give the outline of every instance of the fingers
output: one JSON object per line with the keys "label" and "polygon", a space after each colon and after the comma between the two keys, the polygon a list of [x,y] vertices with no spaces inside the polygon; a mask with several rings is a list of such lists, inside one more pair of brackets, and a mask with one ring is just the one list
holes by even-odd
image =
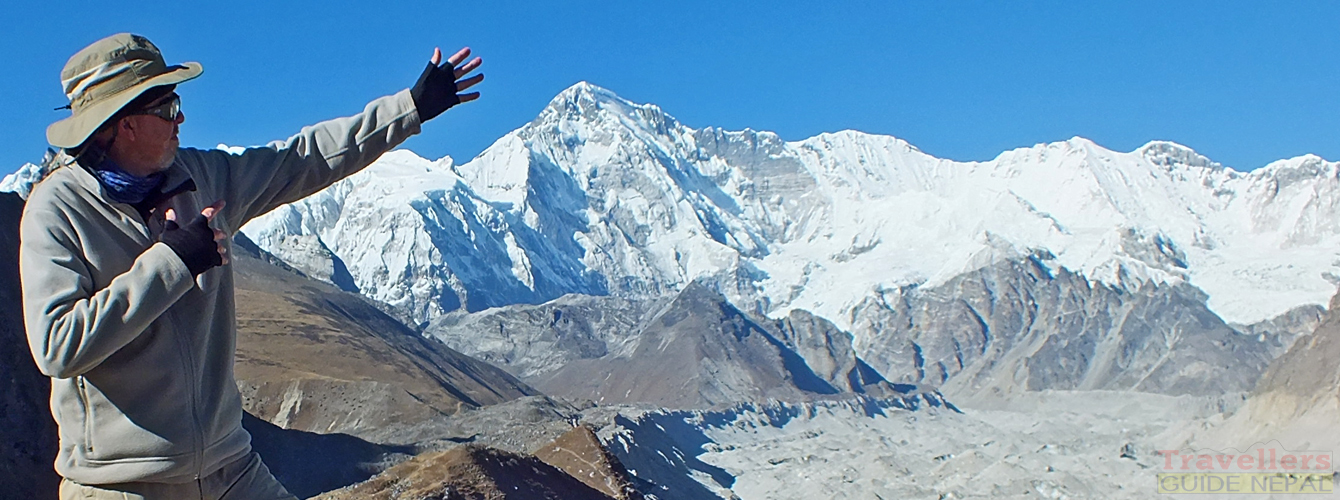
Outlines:
{"label": "fingers", "polygon": [[468,58],[471,52],[470,47],[464,47],[450,57],[447,60],[451,67],[455,67]]}
{"label": "fingers", "polygon": [[459,92],[466,90],[478,83],[484,79],[484,75],[482,73],[466,79],[456,82],[457,90]]}
{"label": "fingers", "polygon": [[222,265],[228,265],[230,261],[227,248],[224,242],[228,238],[226,233],[222,230],[214,229],[214,241],[216,242],[217,250],[221,257]]}
{"label": "fingers", "polygon": [[164,217],[166,221],[171,221],[175,222],[177,219],[175,210],[169,207],[164,213]]}
{"label": "fingers", "polygon": [[455,78],[459,79],[479,67],[482,63],[482,58],[476,56],[474,59],[459,68],[455,69]]}
{"label": "fingers", "polygon": [[205,216],[207,220],[212,221],[217,214],[226,204],[225,200],[221,199],[216,201],[201,211],[201,214]]}
{"label": "fingers", "polygon": [[[221,258],[221,265],[228,265],[230,261],[225,242],[228,238],[227,233],[219,229],[212,229],[213,233],[213,239],[216,243],[217,250]],[[204,209],[200,212],[211,222],[213,218],[226,204],[224,200],[220,199]]]}
{"label": "fingers", "polygon": [[436,65],[440,64],[441,60],[441,53],[440,49],[435,47],[433,55],[430,59],[430,63],[436,66]]}
{"label": "fingers", "polygon": [[461,103],[472,101],[477,99],[481,96],[479,92],[474,92],[472,93],[462,94],[458,94],[458,97]]}

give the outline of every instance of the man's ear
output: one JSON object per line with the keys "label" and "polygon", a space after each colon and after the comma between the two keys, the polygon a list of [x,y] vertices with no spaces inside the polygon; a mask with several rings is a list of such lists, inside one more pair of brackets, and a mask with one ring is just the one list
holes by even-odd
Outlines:
{"label": "man's ear", "polygon": [[128,116],[124,117],[121,117],[114,126],[118,129],[117,134],[117,138],[134,141],[136,137],[137,123]]}

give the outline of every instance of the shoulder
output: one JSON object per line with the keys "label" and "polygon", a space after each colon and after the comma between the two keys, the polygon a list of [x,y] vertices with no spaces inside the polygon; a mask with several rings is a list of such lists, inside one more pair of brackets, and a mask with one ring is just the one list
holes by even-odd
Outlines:
{"label": "shoulder", "polygon": [[66,166],[55,170],[34,186],[28,198],[24,203],[20,223],[20,242],[29,242],[40,234],[55,235],[72,233],[78,214],[90,210],[87,191],[81,184],[75,172],[70,172],[78,166]]}
{"label": "shoulder", "polygon": [[34,185],[25,204],[25,213],[33,210],[85,205],[87,202],[87,196],[93,195],[80,177],[81,172],[76,169],[82,168],[76,165],[67,165],[53,170],[43,179]]}

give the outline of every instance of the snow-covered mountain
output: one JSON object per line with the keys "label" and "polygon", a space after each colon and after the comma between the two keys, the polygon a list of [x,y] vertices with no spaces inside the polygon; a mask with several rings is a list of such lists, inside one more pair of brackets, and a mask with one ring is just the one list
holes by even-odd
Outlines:
{"label": "snow-covered mountain", "polygon": [[1339,281],[1340,165],[1311,155],[1280,161],[1246,174],[1227,169],[1183,146],[1158,141],[1128,153],[1113,152],[1081,138],[1006,152],[992,161],[964,163],[935,158],[896,138],[846,131],[789,143],[768,132],[688,128],[654,105],[632,103],[594,85],[580,83],[559,94],[534,121],[505,136],[470,163],[425,160],[405,151],[392,152],[368,169],[311,198],[268,214],[243,229],[260,246],[297,266],[337,280],[347,268],[349,287],[408,311],[420,324],[451,310],[548,301],[565,293],[651,297],[681,288],[695,278],[713,277],[732,299],[775,316],[804,308],[850,329],[855,306],[882,291],[910,285],[932,287],[989,264],[1044,250],[1055,257],[1047,263],[1119,289],[1137,289],[1144,284],[1189,284],[1205,291],[1210,309],[1230,323],[1255,323],[1305,304],[1325,304]]}

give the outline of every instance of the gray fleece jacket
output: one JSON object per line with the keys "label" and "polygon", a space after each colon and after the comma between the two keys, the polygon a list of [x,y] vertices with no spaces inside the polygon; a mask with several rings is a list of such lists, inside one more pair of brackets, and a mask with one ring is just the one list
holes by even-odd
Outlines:
{"label": "gray fleece jacket", "polygon": [[[214,268],[194,278],[172,250],[156,240],[164,225],[160,209],[145,220],[134,207],[109,201],[95,177],[77,164],[57,169],[34,188],[26,204],[21,224],[20,266],[27,337],[39,370],[52,378],[51,410],[59,427],[60,447],[55,469],[67,479],[90,485],[136,481],[180,483],[204,476],[250,452],[250,436],[241,426],[241,399],[234,379],[235,311],[232,266]],[[408,90],[370,102],[361,114],[308,126],[286,142],[237,154],[181,148],[167,173],[164,192],[192,180],[198,189],[174,196],[167,204],[181,214],[195,214],[219,198],[228,202],[212,225],[231,234],[252,218],[313,193],[361,169],[420,129],[419,118]]]}

